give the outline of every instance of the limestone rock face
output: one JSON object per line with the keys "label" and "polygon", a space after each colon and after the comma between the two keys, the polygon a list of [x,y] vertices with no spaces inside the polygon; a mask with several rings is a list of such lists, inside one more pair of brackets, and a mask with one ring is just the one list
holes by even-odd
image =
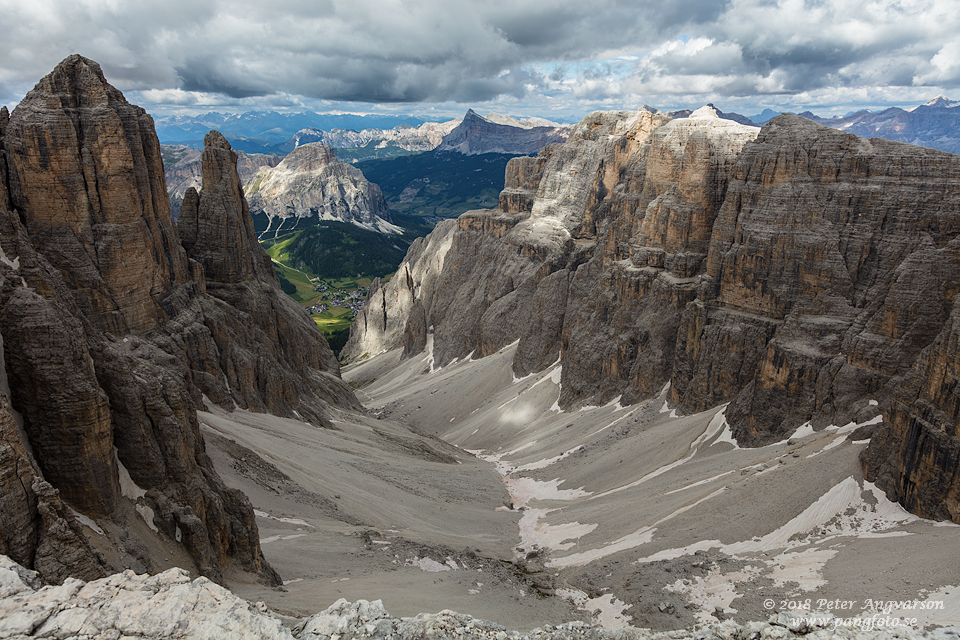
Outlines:
{"label": "limestone rock face", "polygon": [[61,500],[58,491],[45,480],[37,467],[20,425],[22,418],[12,410],[5,373],[0,373],[0,481],[0,509],[4,515],[4,525],[0,531],[0,552],[18,562],[36,566],[49,582],[59,583],[71,575],[93,580],[107,574],[103,559],[91,547],[76,521]]}
{"label": "limestone rock face", "polygon": [[591,114],[575,127],[567,143],[509,163],[499,212],[468,212],[453,227],[440,228],[409,253],[398,278],[377,292],[378,303],[365,308],[343,353],[349,357],[402,345],[409,356],[431,345],[437,366],[468,355],[485,356],[519,339],[513,369],[519,376],[561,363],[560,407],[572,408],[615,400],[628,404],[655,396],[669,383],[671,402],[690,412],[730,402],[726,416],[742,446],[781,440],[808,421],[815,429],[885,416],[864,461],[866,472],[918,514],[957,520],[960,437],[957,433],[955,302],[960,285],[960,156],[883,140],[864,140],[793,115],[781,115],[760,129],[722,119],[708,106],[677,121],[648,111]]}
{"label": "limestone rock face", "polygon": [[202,158],[204,190],[196,208],[191,205],[183,206],[177,226],[182,243],[190,258],[199,262],[208,281],[225,282],[240,282],[253,279],[262,280],[274,274],[269,257],[259,247],[236,167],[237,156],[220,132],[212,131],[204,139],[205,148]]}
{"label": "limestone rock face", "polygon": [[[734,352],[755,363],[755,367],[735,371],[719,365],[719,357],[729,362],[729,354],[706,353],[694,344],[686,343],[683,356],[685,375],[675,377],[674,398],[692,407],[705,406],[704,398],[738,396],[728,413],[736,422],[738,439],[754,444],[788,433],[809,419],[817,427],[854,420],[868,398],[889,399],[893,390],[889,385],[911,368],[921,350],[931,343],[945,322],[957,288],[957,256],[954,240],[960,230],[960,192],[956,185],[960,158],[931,150],[879,140],[868,141],[821,127],[797,116],[781,116],[769,122],[756,142],[745,149],[734,171],[727,198],[715,224],[705,275],[710,284],[689,316],[692,323],[705,323],[701,334],[724,342],[732,329],[739,336]],[[752,319],[755,331],[747,336],[730,321],[715,322],[714,317],[735,311]],[[700,352],[691,359],[691,346]]]}
{"label": "limestone rock face", "polygon": [[318,143],[309,143],[297,147],[274,168],[263,169],[246,184],[251,208],[261,233],[273,236],[282,231],[290,232],[302,224],[312,224],[319,220],[335,220],[352,223],[384,232],[399,232],[392,224],[388,208],[379,187],[366,180],[360,170],[338,160],[332,148]]}
{"label": "limestone rock face", "polygon": [[[181,145],[161,145],[165,179],[171,204],[171,213],[174,220],[178,217],[182,200],[187,190],[192,187],[198,191],[202,186],[202,151]],[[242,152],[237,150],[237,170],[242,184],[246,184],[263,167],[274,167],[282,160],[282,156]]]}
{"label": "limestone rock face", "polygon": [[[229,145],[214,133],[204,161],[208,189],[187,199],[193,208],[187,253],[169,217],[158,146],[150,118],[107,83],[95,62],[72,55],[25,97],[12,115],[0,114],[0,328],[5,357],[3,394],[8,397],[16,431],[6,422],[0,469],[12,517],[0,519],[0,546],[53,583],[71,576],[95,577],[107,569],[157,570],[162,538],[181,542],[199,572],[219,582],[224,567],[234,563],[273,584],[280,580],[263,559],[252,508],[245,496],[224,486],[205,453],[196,412],[206,399],[231,409],[236,406],[324,423],[331,404],[360,407],[352,393],[339,379],[337,362],[313,323],[280,290],[269,260],[256,242]],[[97,555],[85,535],[100,535]],[[81,528],[73,511],[91,519]],[[130,518],[146,521],[131,529]]]}
{"label": "limestone rock face", "polygon": [[522,213],[531,211],[543,172],[543,168],[549,158],[551,147],[546,147],[537,157],[521,156],[510,159],[505,170],[504,188],[499,197],[498,209],[505,213]]}
{"label": "limestone rock face", "polygon": [[279,287],[279,282],[269,257],[258,244],[235,165],[236,156],[223,136],[214,130],[206,137],[203,157],[204,188],[201,193],[187,192],[177,227],[189,258],[201,264],[207,296],[199,300],[207,327],[219,353],[219,365],[237,403],[249,409],[291,416],[295,410],[311,419],[323,422],[327,401],[357,409],[360,405],[339,379],[339,364],[313,322]]}
{"label": "limestone rock face", "polygon": [[913,368],[906,376],[906,382],[899,387],[889,410],[889,428],[878,431],[862,455],[866,477],[885,490],[891,498],[899,500],[911,511],[927,514],[933,518],[960,521],[960,360],[957,355],[960,344],[960,301],[955,298],[949,317],[934,340],[921,354]]}
{"label": "limestone rock face", "polygon": [[125,100],[120,92],[107,83],[97,64],[88,64],[74,55],[41,81],[11,115],[5,136],[5,150],[9,167],[11,197],[15,208],[32,212],[25,220],[26,228],[37,248],[66,279],[73,302],[96,328],[116,334],[153,329],[170,315],[169,296],[189,280],[190,273],[170,221],[158,144],[150,115]]}
{"label": "limestone rock face", "polygon": [[341,598],[326,609],[303,620],[291,630],[261,604],[252,605],[204,578],[192,579],[181,569],[171,569],[155,576],[139,576],[130,571],[89,582],[69,580],[60,586],[40,588],[36,574],[0,555],[0,637],[16,639],[35,638],[135,638],[139,640],[178,638],[231,638],[239,640],[330,640],[341,638],[376,640],[408,640],[456,637],[466,640],[561,640],[571,638],[594,638],[598,640],[666,640],[694,636],[707,640],[719,640],[742,637],[775,637],[787,640],[806,637],[888,640],[946,640],[957,635],[955,627],[926,631],[907,626],[862,631],[856,627],[835,625],[828,616],[817,622],[799,613],[778,613],[765,622],[753,622],[741,625],[730,620],[700,629],[662,632],[630,627],[612,631],[578,621],[546,626],[524,633],[449,610],[412,617],[397,617],[388,613],[381,600],[349,602]]}

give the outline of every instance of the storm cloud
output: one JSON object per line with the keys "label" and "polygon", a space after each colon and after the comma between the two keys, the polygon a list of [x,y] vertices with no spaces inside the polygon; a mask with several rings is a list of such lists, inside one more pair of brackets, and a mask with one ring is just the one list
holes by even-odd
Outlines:
{"label": "storm cloud", "polygon": [[668,103],[689,97],[746,99],[778,95],[781,102],[800,100],[834,102],[866,97],[916,99],[960,86],[960,5],[953,0],[727,0],[669,0],[585,2],[581,0],[500,0],[480,2],[464,0],[213,0],[171,0],[159,5],[108,0],[0,0],[0,14],[5,15],[5,54],[0,57],[0,102],[12,103],[69,53],[79,53],[98,61],[113,84],[166,104],[202,105],[261,99],[264,104],[296,104],[309,100],[386,104],[425,103],[477,104],[491,101],[568,106],[622,102]]}

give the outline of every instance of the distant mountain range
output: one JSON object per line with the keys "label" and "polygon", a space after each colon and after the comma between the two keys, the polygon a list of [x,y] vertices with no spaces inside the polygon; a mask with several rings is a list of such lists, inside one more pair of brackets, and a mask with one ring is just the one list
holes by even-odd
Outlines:
{"label": "distant mountain range", "polygon": [[203,138],[210,129],[216,129],[225,135],[235,149],[251,152],[262,151],[262,149],[245,149],[233,144],[235,139],[254,139],[262,143],[282,144],[303,129],[313,128],[322,130],[345,129],[359,130],[368,129],[388,129],[402,125],[416,127],[424,123],[423,119],[412,116],[299,113],[288,114],[269,111],[252,111],[241,114],[227,114],[215,112],[194,116],[161,116],[154,119],[157,134],[161,144],[182,144],[202,148]]}
{"label": "distant mountain range", "polygon": [[[952,101],[941,95],[920,106],[909,109],[894,107],[875,112],[864,110],[842,116],[825,118],[808,111],[797,114],[812,121],[865,138],[881,138],[960,154],[960,101]],[[764,109],[761,113],[749,117],[734,113],[717,112],[720,117],[748,125],[761,126],[780,113],[769,109]],[[669,117],[682,118],[690,114],[689,110],[666,112]]]}
{"label": "distant mountain range", "polygon": [[[442,148],[470,155],[487,153],[534,154],[549,142],[563,142],[571,126],[539,118],[517,118],[492,112],[483,117],[469,109],[463,119],[454,119],[440,123],[391,116],[378,119],[373,116],[319,116],[312,118],[310,114],[283,114],[258,112],[240,115],[229,115],[213,113],[195,117],[181,116],[158,118],[157,127],[162,144],[203,149],[202,137],[212,128],[221,132],[236,151],[251,154],[286,155],[302,144],[318,142],[338,150],[338,156],[347,161],[390,158]],[[290,128],[306,122],[316,123],[297,129]]]}
{"label": "distant mountain range", "polygon": [[416,127],[405,125],[399,125],[391,129],[364,129],[360,131],[338,128],[330,131],[314,128],[302,129],[284,143],[278,146],[279,151],[287,153],[304,144],[319,142],[327,146],[338,149],[348,149],[369,150],[363,157],[391,157],[432,150],[438,146],[445,136],[457,127],[461,121],[456,119],[441,123],[424,123]]}
{"label": "distant mountain range", "polygon": [[816,122],[866,138],[879,138],[908,143],[960,154],[960,101],[951,101],[943,96],[939,96],[924,104],[909,110],[894,107],[877,112],[864,110],[843,117],[821,118],[809,112],[798,114]]}

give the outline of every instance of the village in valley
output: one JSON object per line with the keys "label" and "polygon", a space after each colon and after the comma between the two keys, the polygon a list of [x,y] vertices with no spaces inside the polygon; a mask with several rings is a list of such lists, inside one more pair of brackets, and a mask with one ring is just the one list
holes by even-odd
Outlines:
{"label": "village in valley", "polygon": [[369,287],[357,284],[355,289],[342,289],[324,280],[320,280],[320,282],[314,285],[314,291],[323,294],[322,300],[307,308],[308,313],[318,315],[336,308],[346,309],[350,313],[351,317],[355,317],[363,307]]}

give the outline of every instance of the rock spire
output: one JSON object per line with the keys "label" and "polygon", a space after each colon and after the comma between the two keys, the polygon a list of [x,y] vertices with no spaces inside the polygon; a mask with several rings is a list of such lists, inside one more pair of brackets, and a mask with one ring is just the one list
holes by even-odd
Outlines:
{"label": "rock spire", "polygon": [[[316,327],[280,290],[269,262],[256,243],[229,145],[213,133],[205,184],[186,251],[170,218],[159,148],[151,117],[108,84],[95,61],[71,55],[27,94],[11,115],[0,111],[0,324],[4,365],[0,383],[0,478],[4,515],[0,522],[0,550],[55,583],[69,576],[91,578],[126,566],[145,572],[159,569],[161,540],[179,542],[199,573],[221,582],[224,568],[234,563],[273,584],[279,579],[263,559],[251,505],[243,495],[224,486],[206,454],[196,411],[208,402],[305,418],[323,426],[330,405],[360,406],[340,379],[336,361]],[[73,510],[100,523],[85,534]],[[102,538],[91,546],[87,534]]]}

